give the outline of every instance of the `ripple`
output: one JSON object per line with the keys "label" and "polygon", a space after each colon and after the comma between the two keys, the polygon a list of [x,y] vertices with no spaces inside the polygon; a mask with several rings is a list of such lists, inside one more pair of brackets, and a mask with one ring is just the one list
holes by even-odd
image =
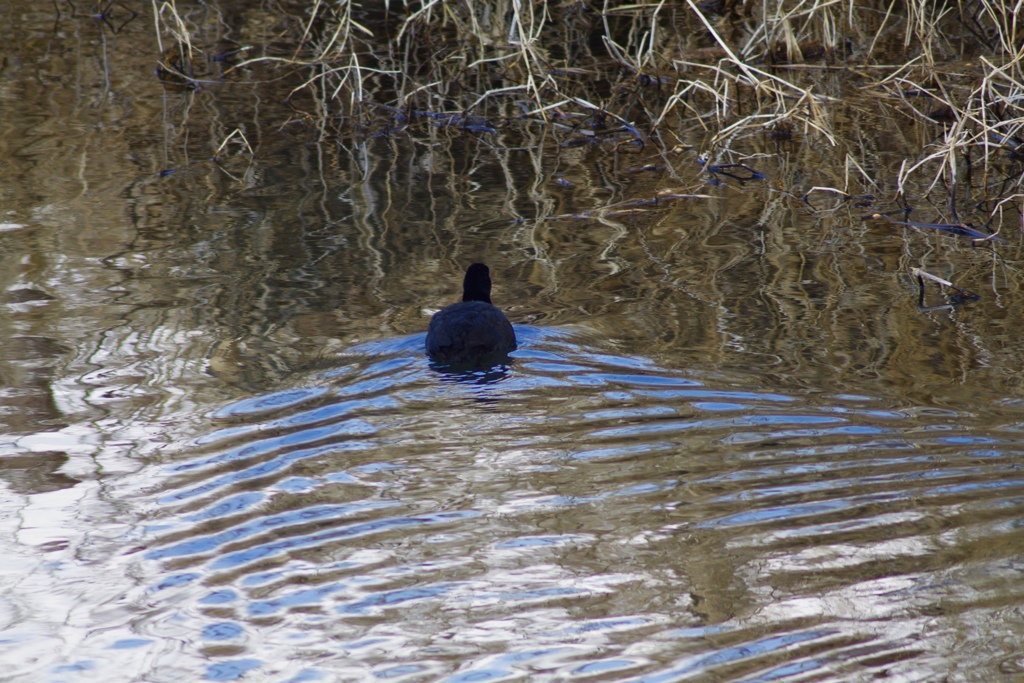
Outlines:
{"label": "ripple", "polygon": [[[338,355],[338,366],[295,379],[296,386],[239,401],[212,413],[210,429],[158,473],[144,559],[157,568],[148,593],[163,604],[192,605],[181,617],[201,640],[230,643],[222,676],[299,656],[317,660],[296,677],[404,680],[623,680],[628,681],[861,679],[882,676],[924,681],[943,675],[944,657],[968,613],[1008,599],[1007,611],[1024,606],[1024,590],[1005,591],[1024,569],[1016,559],[1024,553],[1024,454],[1006,420],[995,416],[991,432],[979,428],[976,416],[918,406],[890,406],[860,395],[785,395],[755,378],[660,368],[649,359],[615,356],[581,345],[571,331],[520,326],[522,345],[509,365],[471,373],[438,373],[421,355],[422,335],[362,345]],[[1004,621],[993,611],[970,629],[997,635]],[[247,640],[258,631],[259,657]]]}

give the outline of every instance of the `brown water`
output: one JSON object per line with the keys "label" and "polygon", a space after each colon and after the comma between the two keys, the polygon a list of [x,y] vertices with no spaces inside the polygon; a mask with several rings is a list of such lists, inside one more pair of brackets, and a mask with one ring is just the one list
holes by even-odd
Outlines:
{"label": "brown water", "polygon": [[[115,35],[87,16],[55,18],[46,2],[6,9],[0,95],[0,375],[2,382],[0,677],[8,681],[591,681],[1024,680],[1024,389],[1020,235],[1006,228],[1006,243],[979,247],[949,234],[860,220],[869,211],[815,196],[813,210],[790,193],[839,182],[843,152],[808,139],[781,146],[763,136],[746,141],[764,182],[709,184],[692,151],[627,155],[605,147],[565,148],[543,130],[480,136],[426,128],[390,138],[318,142],[278,100],[264,100],[254,115],[245,86],[216,86],[196,93],[165,88],[152,74],[151,23],[143,16]],[[457,297],[462,268],[475,259],[491,264],[496,293],[521,338],[511,367],[455,376],[432,369],[420,350],[429,313]],[[915,158],[937,131],[862,104],[835,113],[865,135],[883,191],[903,158]],[[924,268],[981,295],[980,301],[949,309],[934,286],[922,310],[910,267]],[[708,195],[618,214],[552,219],[654,194],[668,187]],[[230,145],[213,164],[211,154],[234,128],[243,128],[257,156]]]}

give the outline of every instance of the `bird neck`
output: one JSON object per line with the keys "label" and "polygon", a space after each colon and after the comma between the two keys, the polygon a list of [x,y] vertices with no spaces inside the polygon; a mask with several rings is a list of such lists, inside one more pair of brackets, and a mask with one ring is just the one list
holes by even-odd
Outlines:
{"label": "bird neck", "polygon": [[490,304],[491,282],[486,266],[479,264],[474,264],[468,269],[463,282],[463,302],[476,301],[480,301]]}

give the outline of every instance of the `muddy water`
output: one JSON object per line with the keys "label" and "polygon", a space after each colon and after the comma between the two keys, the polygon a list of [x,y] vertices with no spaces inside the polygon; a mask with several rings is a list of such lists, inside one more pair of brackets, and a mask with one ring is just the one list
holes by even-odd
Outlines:
{"label": "muddy water", "polygon": [[[97,20],[33,5],[8,12],[0,96],[0,407],[1,678],[12,681],[353,681],[1016,680],[1023,675],[1024,406],[1019,234],[993,250],[935,233],[860,220],[866,211],[817,198],[811,208],[790,190],[838,184],[837,151],[818,145],[748,140],[765,182],[709,184],[690,151],[632,156],[599,147],[567,148],[541,131],[487,138],[429,129],[387,139],[320,143],[279,101],[265,101],[254,115],[238,85],[188,92],[164,87],[152,74],[150,25],[141,18],[114,34]],[[454,375],[431,367],[420,351],[429,313],[457,297],[461,269],[473,260],[486,260],[521,343],[510,366]],[[853,110],[882,171],[918,154],[935,134],[865,105]],[[981,295],[980,301],[952,308],[934,287],[921,307],[910,267],[925,268]],[[598,207],[647,197],[678,186],[706,197],[584,217]],[[234,142],[208,160],[236,127],[258,148],[254,159]]]}

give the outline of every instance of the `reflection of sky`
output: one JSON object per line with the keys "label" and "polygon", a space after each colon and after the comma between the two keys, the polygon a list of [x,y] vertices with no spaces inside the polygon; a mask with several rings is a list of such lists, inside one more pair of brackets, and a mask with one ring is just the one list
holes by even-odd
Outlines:
{"label": "reflection of sky", "polygon": [[[568,332],[523,326],[523,344],[507,370],[452,378],[429,368],[419,334],[353,348],[279,388],[204,411],[207,428],[151,465],[131,460],[132,443],[100,442],[85,428],[32,436],[23,443],[75,453],[72,463],[131,462],[134,467],[100,489],[87,478],[72,488],[35,497],[23,514],[23,539],[92,549],[93,561],[40,564],[26,559],[21,607],[39,614],[48,603],[67,608],[75,576],[90,582],[90,608],[114,610],[129,597],[124,626],[83,642],[58,674],[109,670],[110,652],[124,653],[137,668],[174,642],[186,664],[213,681],[271,671],[290,660],[286,680],[310,680],[353,672],[459,680],[514,676],[542,669],[568,676],[611,675],[623,680],[659,681],[740,669],[757,673],[756,680],[834,671],[851,645],[882,659],[908,646],[902,634],[921,625],[900,615],[947,599],[950,589],[926,578],[930,567],[957,567],[958,536],[933,534],[934,512],[956,521],[988,497],[1010,516],[1020,484],[1003,450],[1013,442],[990,435],[918,427],[921,421],[856,398],[813,402],[746,384],[664,369],[648,361],[595,352]],[[74,531],[102,508],[105,496],[133,518],[146,509],[144,528],[115,523],[104,533]],[[714,633],[697,618],[705,610],[732,612]],[[338,654],[302,666],[302,655],[327,649]],[[972,575],[978,601],[991,581],[980,573]],[[42,641],[23,628],[10,637],[38,645]],[[992,523],[978,540],[1009,533]],[[949,424],[946,413],[934,416],[934,428]],[[228,648],[204,662],[210,647]]]}

